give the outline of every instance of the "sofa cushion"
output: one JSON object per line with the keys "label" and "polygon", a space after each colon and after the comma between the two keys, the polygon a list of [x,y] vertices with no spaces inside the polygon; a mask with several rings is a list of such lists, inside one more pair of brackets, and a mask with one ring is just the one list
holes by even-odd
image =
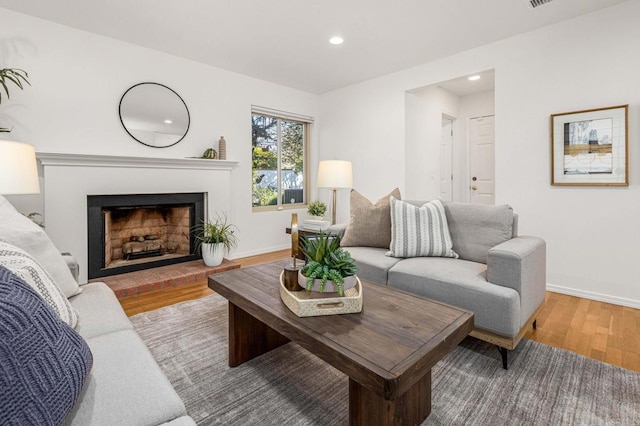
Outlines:
{"label": "sofa cushion", "polygon": [[396,188],[389,194],[377,201],[375,205],[365,197],[355,190],[351,190],[350,201],[350,221],[348,226],[341,241],[341,245],[345,247],[360,246],[368,247],[389,248],[391,237],[390,196],[400,199],[400,191]]}
{"label": "sofa cushion", "polygon": [[81,395],[81,403],[76,405],[67,419],[67,424],[74,425],[110,426],[117,425],[155,425],[165,423],[187,414],[183,403],[160,369],[147,348],[137,334],[132,330],[124,330],[86,339],[94,355],[94,367],[90,374],[86,385]]}
{"label": "sofa cushion", "polygon": [[87,343],[52,310],[33,289],[17,276],[4,267],[0,267],[0,419],[2,424],[23,425],[57,425],[61,424],[76,402],[92,364],[92,357]]}
{"label": "sofa cushion", "polygon": [[346,247],[345,250],[347,250],[355,261],[358,269],[357,275],[364,280],[387,285],[387,281],[388,269],[403,259],[386,256],[387,249],[367,247]]}
{"label": "sofa cushion", "polygon": [[462,259],[486,264],[489,249],[512,238],[514,218],[512,207],[505,205],[488,205],[447,202],[444,205],[453,244],[453,249]]}
{"label": "sofa cushion", "polygon": [[446,257],[459,257],[452,249],[452,242],[443,205],[440,200],[431,201],[420,207],[395,199],[392,195],[391,199],[391,208],[392,238],[388,255],[401,258],[425,256]]}
{"label": "sofa cushion", "polygon": [[388,285],[405,291],[472,311],[475,315],[474,326],[478,328],[505,336],[513,337],[520,331],[520,299],[518,294],[515,290],[486,282],[486,264],[450,258],[426,257],[405,259],[393,266],[388,272]]}
{"label": "sofa cushion", "polygon": [[43,268],[51,275],[67,298],[81,291],[62,256],[43,229],[21,214],[0,194],[0,238],[22,249],[34,257]]}
{"label": "sofa cushion", "polygon": [[72,327],[76,327],[78,320],[78,312],[72,307],[67,299],[48,272],[32,257],[23,250],[15,246],[4,241],[0,240],[0,265],[6,267],[32,287],[38,294],[55,312],[64,322]]}
{"label": "sofa cushion", "polygon": [[77,332],[86,339],[100,335],[117,331],[133,329],[133,325],[124,312],[113,291],[105,284],[101,282],[95,282],[83,285],[83,292],[69,299],[71,304],[80,313],[80,319],[76,328]]}

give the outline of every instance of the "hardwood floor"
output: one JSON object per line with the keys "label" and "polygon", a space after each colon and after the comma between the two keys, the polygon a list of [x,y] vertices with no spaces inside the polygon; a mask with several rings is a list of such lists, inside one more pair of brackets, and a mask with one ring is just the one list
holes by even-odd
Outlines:
{"label": "hardwood floor", "polygon": [[[640,310],[551,292],[547,292],[546,303],[537,320],[537,329],[527,333],[524,337],[545,344],[573,351],[582,355],[635,371],[640,372]],[[119,299],[128,316],[188,300],[196,299],[214,293],[208,288],[206,280],[183,286]],[[244,267],[279,260],[289,256],[289,249],[276,252],[234,260]]]}

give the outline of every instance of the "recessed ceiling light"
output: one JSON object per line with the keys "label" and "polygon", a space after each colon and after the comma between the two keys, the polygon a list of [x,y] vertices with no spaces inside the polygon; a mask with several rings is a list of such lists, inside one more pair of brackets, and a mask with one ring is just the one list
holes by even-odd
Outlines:
{"label": "recessed ceiling light", "polygon": [[476,81],[482,78],[481,77],[480,75],[472,75],[474,76],[469,76],[468,79],[470,81]]}
{"label": "recessed ceiling light", "polygon": [[165,119],[167,120],[164,120],[164,123],[168,124],[172,124],[173,122],[173,121],[169,119]]}
{"label": "recessed ceiling light", "polygon": [[334,45],[339,45],[343,43],[343,38],[339,36],[334,36],[330,38],[329,42]]}

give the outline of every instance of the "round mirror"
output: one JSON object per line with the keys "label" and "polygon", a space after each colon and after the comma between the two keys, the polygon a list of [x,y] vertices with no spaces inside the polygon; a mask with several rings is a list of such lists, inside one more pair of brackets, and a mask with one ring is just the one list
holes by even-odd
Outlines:
{"label": "round mirror", "polygon": [[190,118],[187,106],[180,96],[173,90],[161,84],[148,82],[135,85],[128,89],[123,95],[120,101],[119,112],[122,124],[129,135],[139,142],[150,147],[162,148],[174,145],[184,138],[190,126]]}

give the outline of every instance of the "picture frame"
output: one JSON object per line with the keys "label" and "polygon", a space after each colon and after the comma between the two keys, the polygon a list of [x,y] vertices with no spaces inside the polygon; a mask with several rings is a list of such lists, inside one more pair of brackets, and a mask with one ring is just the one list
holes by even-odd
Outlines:
{"label": "picture frame", "polygon": [[629,186],[628,129],[628,105],[615,106],[554,114],[550,116],[551,138],[551,184],[555,186]]}

